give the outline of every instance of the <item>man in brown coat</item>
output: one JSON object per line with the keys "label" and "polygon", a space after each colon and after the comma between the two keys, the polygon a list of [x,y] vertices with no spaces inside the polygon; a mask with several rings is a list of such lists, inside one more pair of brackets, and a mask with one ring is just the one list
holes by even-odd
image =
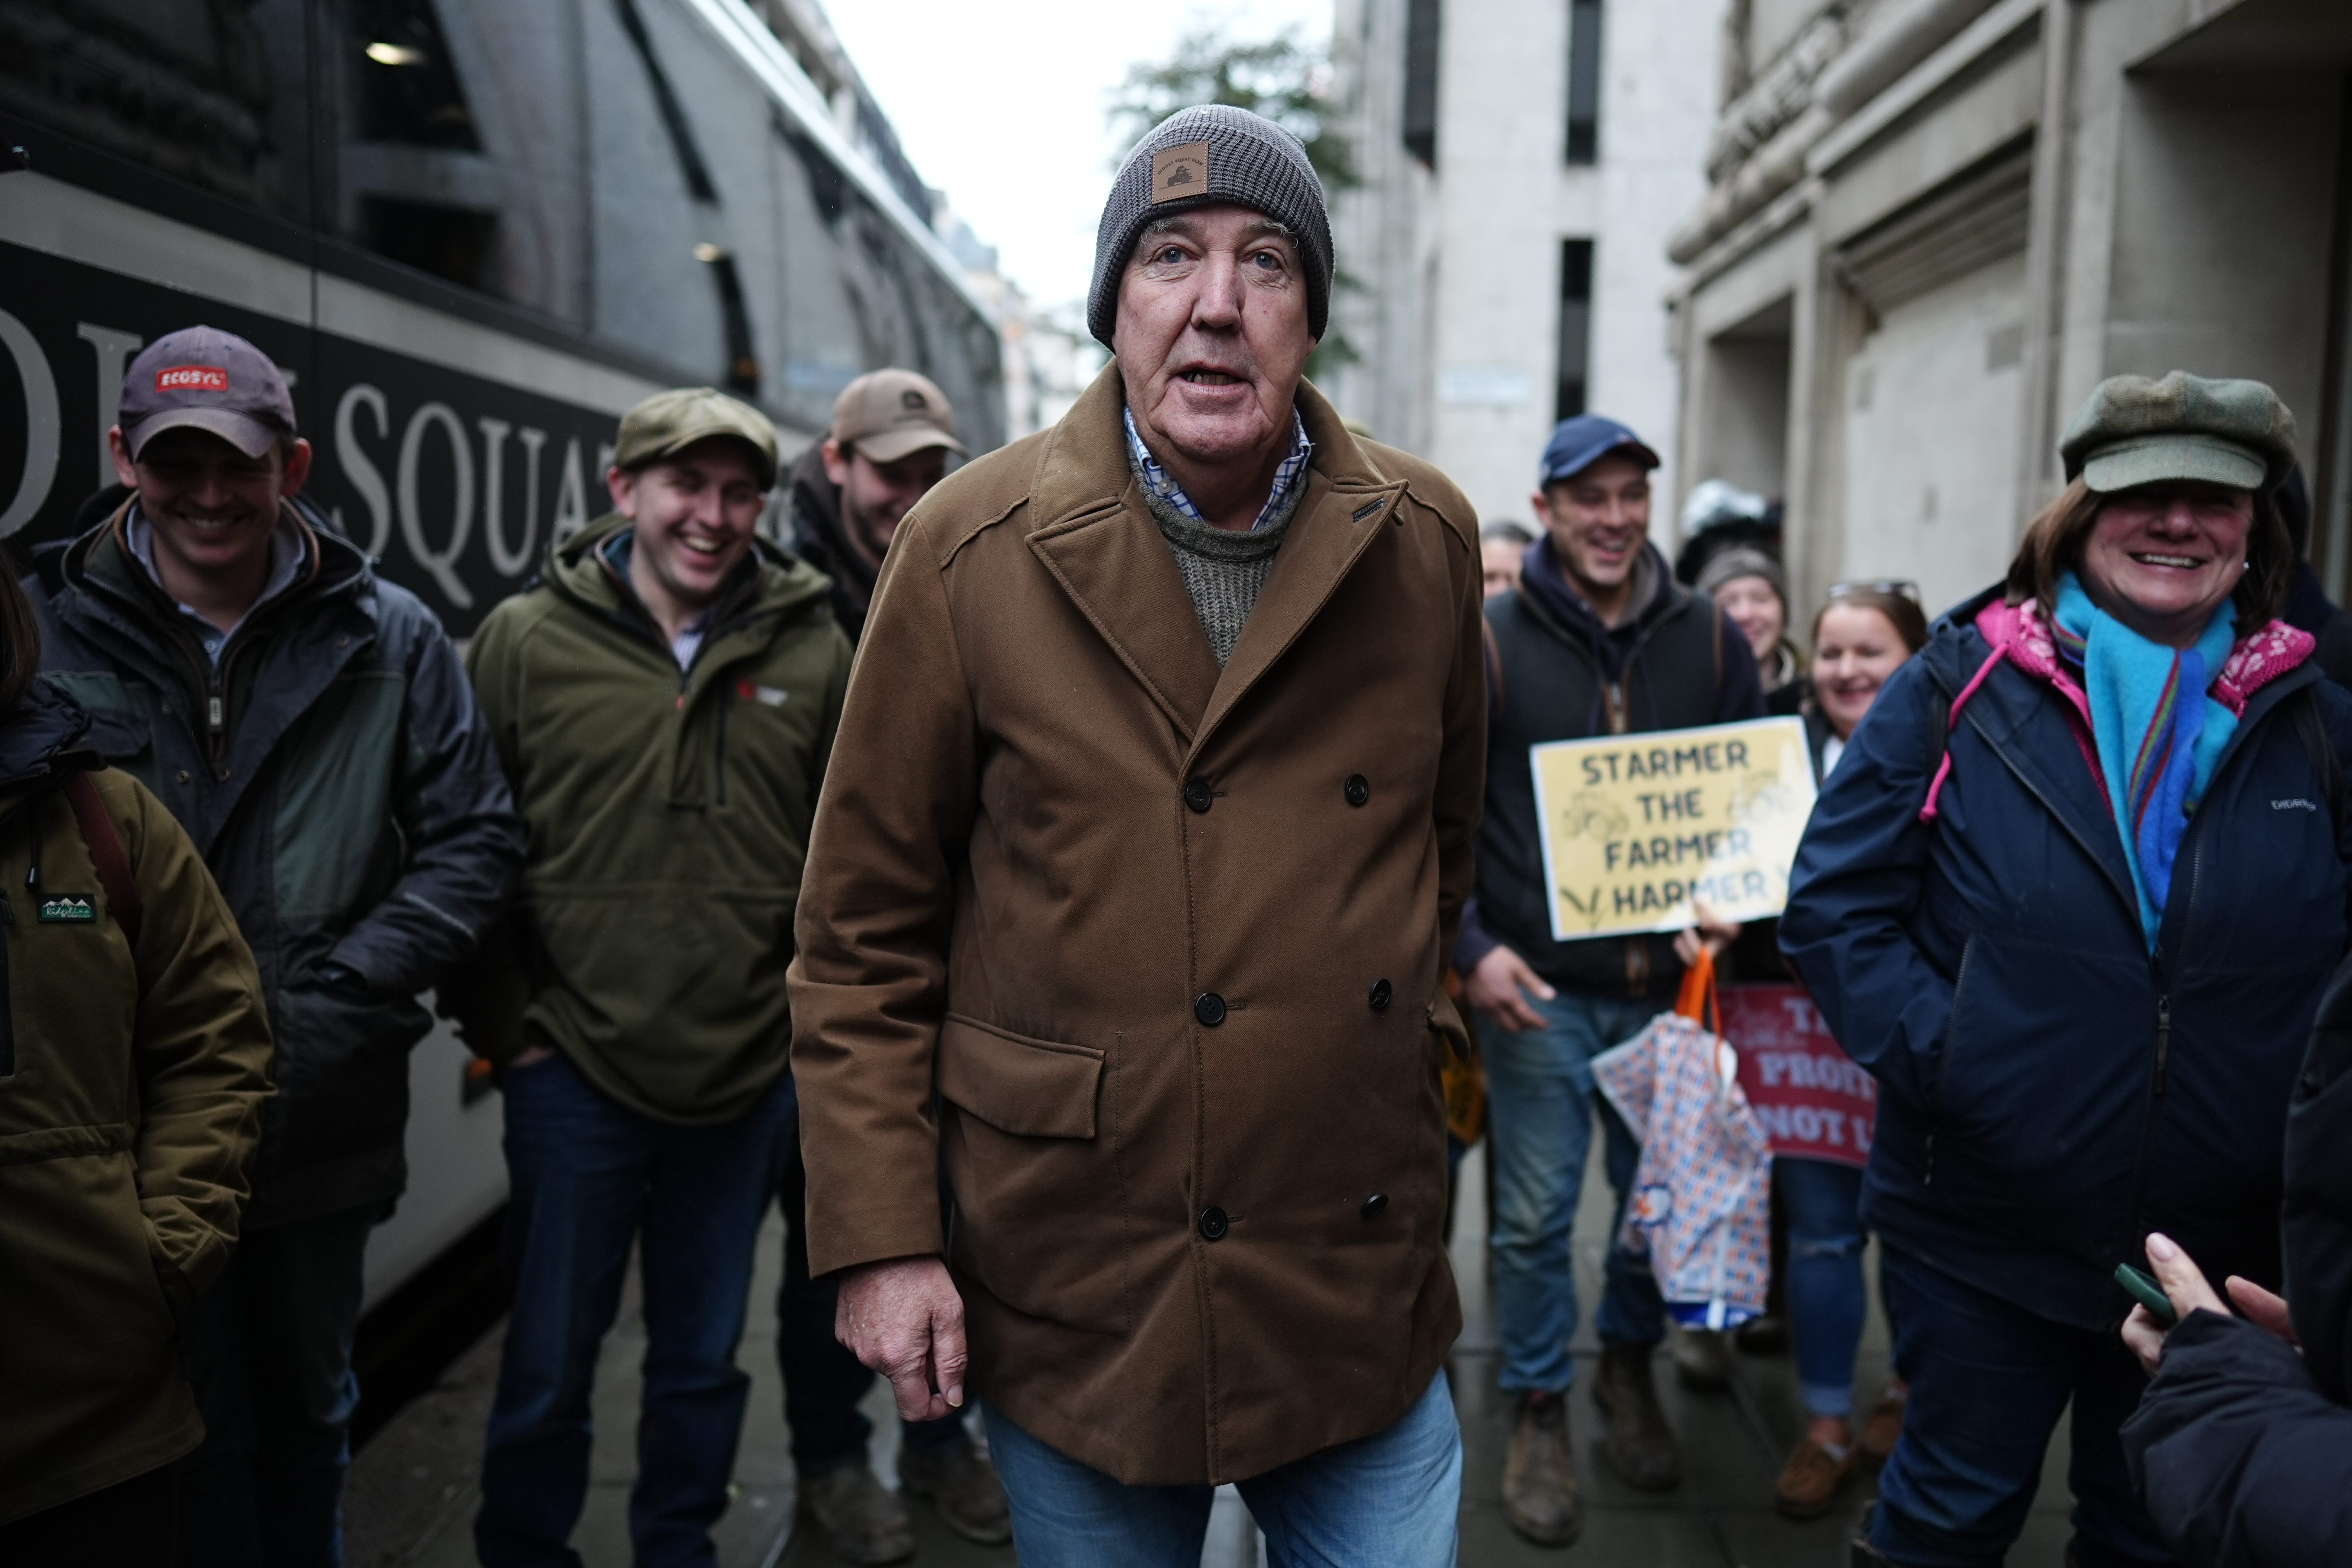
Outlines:
{"label": "man in brown coat", "polygon": [[[1059,426],[954,473],[905,517],[884,567],[814,829],[791,980],[814,1269],[842,1277],[841,1337],[894,1384],[904,1417],[944,1415],[979,1394],[1024,1565],[1197,1563],[1213,1483],[1238,1481],[1278,1562],[1427,1567],[1453,1562],[1461,1449],[1442,1363],[1460,1321],[1442,1237],[1446,1177],[1439,1062],[1463,1035],[1439,979],[1469,883],[1485,755],[1475,521],[1456,489],[1423,463],[1350,436],[1301,373],[1327,315],[1333,258],[1319,184],[1294,138],[1244,110],[1202,107],[1175,115],[1141,142],[1116,180],[1099,233],[1089,324],[1118,358]],[[943,1226],[936,1180],[942,1160],[954,1202]]]}

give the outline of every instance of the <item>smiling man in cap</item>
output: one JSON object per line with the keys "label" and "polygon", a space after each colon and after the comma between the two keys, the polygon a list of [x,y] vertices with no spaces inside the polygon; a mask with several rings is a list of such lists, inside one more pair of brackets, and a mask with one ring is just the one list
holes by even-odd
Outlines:
{"label": "smiling man in cap", "polygon": [[455,649],[432,611],[296,503],[312,462],[282,375],[262,350],[235,334],[201,325],[158,337],[127,368],[110,448],[129,497],[79,539],[39,552],[29,591],[43,619],[43,667],[91,716],[90,742],[156,794],[194,839],[255,953],[268,1005],[274,1081],[237,1250],[200,1301],[167,1278],[206,1435],[182,1471],[182,1564],[336,1561],[349,1422],[358,1393],[351,1361],[368,1235],[404,1190],[410,1051],[431,1025],[417,999],[496,922],[522,855],[521,828]]}
{"label": "smiling man in cap", "polygon": [[599,1345],[614,1322],[633,1245],[641,1247],[648,1347],[630,1533],[639,1563],[710,1563],[709,1526],[723,1513],[750,1382],[736,1364],[757,1233],[774,1189],[776,1147],[791,1114],[784,967],[808,827],[851,661],[820,574],[757,536],[756,525],[779,473],[776,436],[765,415],[724,394],[700,386],[656,394],[624,416],[607,479],[615,510],[553,547],[535,585],[497,606],[477,633],[467,658],[533,847],[512,924],[451,999],[476,1051],[498,1063],[512,1189],[505,1248],[516,1294],[486,1445],[475,1544],[486,1568],[564,1563],[589,1482],[589,1403]]}
{"label": "smiling man in cap", "polygon": [[[894,1563],[916,1551],[914,1526],[900,1493],[929,1497],[951,1530],[985,1544],[1001,1544],[1011,1533],[1003,1490],[989,1459],[971,1441],[959,1415],[902,1423],[898,1465],[901,1492],[886,1489],[868,1460],[871,1425],[858,1408],[875,1376],[834,1335],[838,1281],[811,1276],[805,1218],[806,1179],[795,1116],[783,1139],[778,1188],[787,1224],[783,1281],[779,1289],[777,1347],[802,1506],[836,1556],[855,1563]],[[805,451],[791,473],[790,497],[796,552],[831,577],[834,616],[854,644],[862,633],[881,563],[904,514],[944,476],[950,456],[966,453],[955,436],[952,408],[935,384],[910,370],[883,369],[856,378],[837,396],[828,435]]]}
{"label": "smiling man in cap", "polygon": [[894,1385],[902,1416],[939,1418],[980,1397],[1024,1564],[1198,1564],[1214,1483],[1238,1481],[1278,1562],[1432,1568],[1454,1560],[1461,1447],[1443,1363],[1460,1321],[1443,1241],[1446,1175],[1439,1062],[1464,1037],[1440,978],[1468,880],[1484,757],[1476,524],[1457,489],[1424,463],[1355,437],[1301,374],[1328,313],[1333,259],[1321,186],[1295,138],[1242,110],[1196,107],[1153,130],[1118,174],[1101,223],[1088,321],[1117,358],[1058,426],[953,473],[902,520],[884,567],[817,818],[792,981],[813,1268],[842,1278],[841,1336]]}
{"label": "smiling man in cap", "polygon": [[913,371],[889,367],[855,378],[837,397],[827,437],[806,450],[792,470],[790,495],[795,550],[833,579],[835,614],[854,643],[861,633],[883,558],[902,516],[945,474],[950,455],[969,456],[955,434],[953,410],[937,384]]}
{"label": "smiling man in cap", "polygon": [[[1456,956],[1470,1002],[1491,1024],[1480,1036],[1490,1081],[1491,1152],[1497,1196],[1493,1250],[1502,1351],[1501,1388],[1520,1404],[1502,1482],[1506,1517],[1522,1535],[1543,1545],[1567,1545],[1581,1528],[1564,1405],[1575,1366],[1569,1347],[1579,1313],[1570,1237],[1596,1115],[1602,1127],[1619,1229],[1639,1149],[1622,1119],[1593,1094],[1590,1058],[1632,1037],[1670,1001],[1702,933],[1554,940],[1528,748],[1549,742],[1678,729],[1764,716],[1764,699],[1748,640],[1712,603],[1678,584],[1648,534],[1654,452],[1625,424],[1590,413],[1560,422],[1540,458],[1533,506],[1542,534],[1524,555],[1518,585],[1488,600],[1491,713],[1477,889]],[[1596,1326],[1602,1347],[1593,1392],[1609,1427],[1605,1454],[1626,1484],[1651,1491],[1678,1484],[1681,1458],[1654,1388],[1651,1353],[1666,1334],[1664,1306],[1645,1262],[1612,1247]],[[1718,945],[1737,932],[1728,927],[1704,935]]]}

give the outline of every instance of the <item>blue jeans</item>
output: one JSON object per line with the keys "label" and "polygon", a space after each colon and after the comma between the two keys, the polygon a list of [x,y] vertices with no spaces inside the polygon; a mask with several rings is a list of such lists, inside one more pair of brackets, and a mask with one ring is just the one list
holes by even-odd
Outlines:
{"label": "blue jeans", "polygon": [[1551,1000],[1527,999],[1547,1023],[1541,1031],[1481,1027],[1489,1088],[1489,1157],[1494,1163],[1494,1205],[1489,1242],[1502,1351],[1499,1384],[1505,1392],[1565,1392],[1574,1377],[1570,1344],[1580,1315],[1570,1243],[1597,1110],[1604,1132],[1606,1170],[1616,1196],[1596,1331],[1605,1345],[1655,1345],[1665,1336],[1664,1307],[1646,1258],[1623,1254],[1617,1243],[1640,1149],[1621,1118],[1595,1091],[1591,1059],[1637,1034],[1661,1009],[1657,1004],[1576,994],[1563,989]]}
{"label": "blue jeans", "polygon": [[[779,1141],[779,1200],[787,1226],[783,1279],[778,1292],[778,1352],[793,1457],[798,1474],[808,1478],[866,1462],[872,1425],[857,1407],[877,1377],[835,1337],[839,1284],[833,1279],[812,1279],[808,1260],[805,1217],[806,1173],[800,1152],[797,1098],[788,1071],[785,1079],[789,1106]],[[900,1421],[901,1447],[925,1451],[968,1446],[971,1440],[960,1413],[929,1421]]]}
{"label": "blue jeans", "polygon": [[503,1250],[514,1296],[488,1430],[474,1539],[484,1568],[577,1568],[582,1560],[567,1544],[585,1500],[591,1447],[590,1398],[601,1342],[615,1320],[633,1242],[642,1244],[643,1310],[647,1336],[630,1521],[635,1562],[643,1568],[716,1568],[709,1528],[723,1514],[750,1384],[734,1358],[745,1319],[755,1239],[774,1187],[778,1136],[789,1105],[782,1077],[750,1111],[729,1124],[685,1127],[647,1119],[603,1096],[562,1055],[499,1076],[505,1100],[505,1146],[512,1184]]}
{"label": "blue jeans", "polygon": [[2018,1538],[2037,1489],[2051,1433],[2072,1400],[2070,1486],[2075,1500],[2071,1561],[2080,1568],[2141,1568],[2174,1561],[2131,1487],[2116,1434],[2147,1387],[2147,1378],[2113,1331],[2088,1331],[2051,1322],[1942,1272],[1891,1245],[1882,1249],[1881,1280],[1895,1336],[1896,1369],[1911,1388],[1903,1435],[1883,1472],[1870,1542],[1904,1568],[1994,1568]]}
{"label": "blue jeans", "polygon": [[1802,1403],[1809,1415],[1847,1417],[1853,1407],[1854,1363],[1867,1310],[1863,1268],[1864,1230],[1858,1212],[1864,1172],[1859,1168],[1817,1160],[1788,1158],[1774,1161],[1773,1173],[1788,1220],[1787,1303]]}
{"label": "blue jeans", "polygon": [[385,1215],[386,1205],[371,1204],[245,1234],[218,1279],[189,1312],[182,1335],[206,1437],[180,1468],[179,1563],[187,1567],[333,1568],[341,1563],[341,1501],[349,1459],[348,1426],[359,1396],[350,1361],[363,1291],[363,1258],[369,1232]]}
{"label": "blue jeans", "polygon": [[[1237,1487],[1267,1542],[1270,1568],[1449,1568],[1455,1563],[1462,1472],[1461,1439],[1446,1373],[1441,1368],[1417,1404],[1389,1430],[1306,1457]],[[1016,1556],[1024,1568],[1197,1568],[1202,1557],[1213,1490],[1208,1485],[1128,1486],[1050,1447],[983,1403],[990,1450],[1011,1505]]]}

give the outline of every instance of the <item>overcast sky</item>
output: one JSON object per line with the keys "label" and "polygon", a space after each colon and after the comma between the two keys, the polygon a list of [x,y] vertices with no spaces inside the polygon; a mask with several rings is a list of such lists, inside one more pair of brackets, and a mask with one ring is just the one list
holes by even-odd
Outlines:
{"label": "overcast sky", "polygon": [[1090,273],[1094,235],[1117,153],[1107,127],[1106,108],[1132,63],[1167,58],[1181,35],[1201,25],[1222,25],[1237,38],[1264,39],[1293,25],[1314,46],[1328,43],[1332,0],[1200,0],[1165,6],[1081,0],[824,0],[833,24],[926,183],[941,189],[983,242],[999,247],[1002,268],[1035,303],[1048,306],[1083,298]]}

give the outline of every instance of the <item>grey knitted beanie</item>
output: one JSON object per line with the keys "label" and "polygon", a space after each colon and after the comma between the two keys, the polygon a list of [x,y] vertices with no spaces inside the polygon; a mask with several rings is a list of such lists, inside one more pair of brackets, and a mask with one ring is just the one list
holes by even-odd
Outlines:
{"label": "grey knitted beanie", "polygon": [[1138,233],[1150,221],[1193,208],[1228,203],[1252,207],[1291,229],[1305,264],[1310,334],[1318,339],[1325,333],[1334,260],[1324,190],[1298,140],[1272,121],[1243,109],[1205,104],[1179,111],[1152,130],[1131,152],[1116,177],[1100,221],[1087,322],[1093,336],[1109,347],[1116,323],[1119,283]]}
{"label": "grey knitted beanie", "polygon": [[1740,578],[1756,577],[1766,582],[1787,612],[1788,596],[1783,568],[1773,557],[1759,550],[1743,546],[1722,549],[1707,560],[1693,584],[1696,594],[1711,599],[1717,589]]}

